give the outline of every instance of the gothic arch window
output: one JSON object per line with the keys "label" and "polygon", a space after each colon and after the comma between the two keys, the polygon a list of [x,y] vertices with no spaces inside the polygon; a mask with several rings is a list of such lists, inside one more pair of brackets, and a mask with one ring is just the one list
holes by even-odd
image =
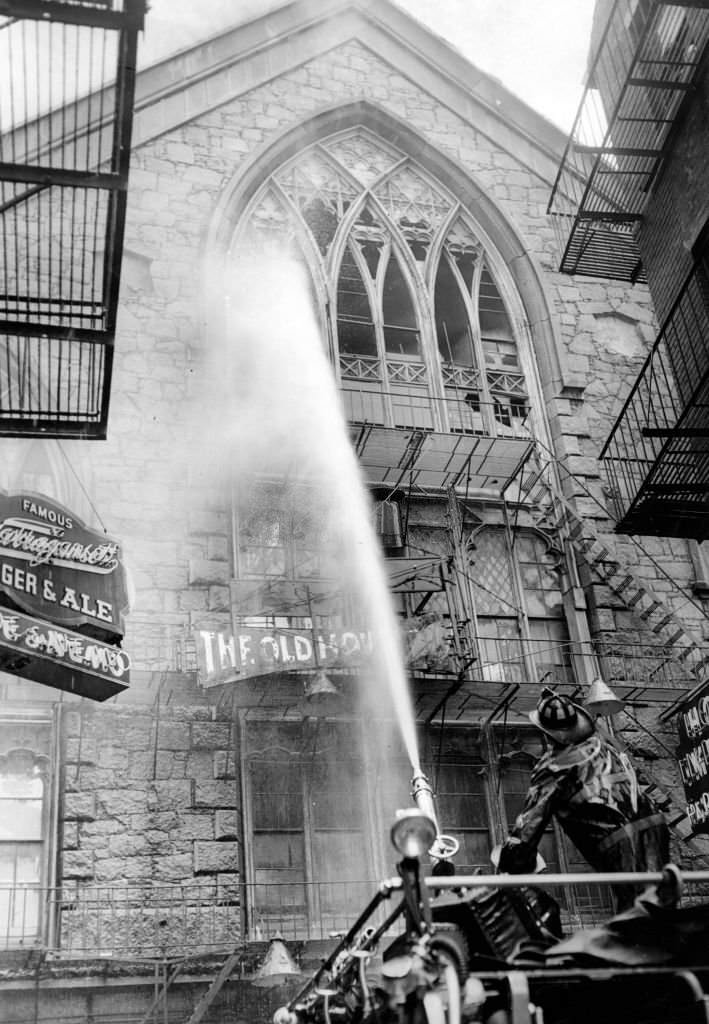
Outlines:
{"label": "gothic arch window", "polygon": [[249,244],[292,254],[307,267],[350,421],[499,436],[526,435],[530,406],[529,389],[519,352],[523,315],[512,312],[510,303],[522,308],[511,281],[491,242],[477,229],[473,217],[441,182],[417,165],[413,159],[362,126],[332,135],[306,147],[274,170],[250,199],[232,241],[232,254]]}

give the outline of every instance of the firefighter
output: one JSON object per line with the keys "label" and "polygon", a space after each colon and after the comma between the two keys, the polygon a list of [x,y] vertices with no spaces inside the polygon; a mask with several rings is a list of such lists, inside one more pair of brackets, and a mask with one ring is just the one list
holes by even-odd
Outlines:
{"label": "firefighter", "polygon": [[[508,873],[528,873],[534,870],[537,847],[553,816],[591,867],[598,871],[660,871],[669,862],[669,832],[663,815],[639,786],[635,771],[629,759],[612,738],[601,734],[584,708],[545,687],[536,708],[529,716],[532,722],[543,731],[549,743],[548,749],[534,768],[524,806],[501,850],[498,870]],[[622,910],[631,905],[638,891],[633,885],[613,888],[617,909]]]}

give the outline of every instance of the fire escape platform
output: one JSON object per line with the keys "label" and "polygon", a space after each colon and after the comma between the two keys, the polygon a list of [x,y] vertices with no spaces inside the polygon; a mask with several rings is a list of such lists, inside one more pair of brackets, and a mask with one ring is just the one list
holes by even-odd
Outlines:
{"label": "fire escape platform", "polygon": [[661,330],[601,454],[611,484],[618,517],[617,532],[631,534],[688,537],[701,542],[709,538],[709,280],[702,264],[693,268]]}
{"label": "fire escape platform", "polygon": [[[495,721],[499,723],[505,716],[511,725],[517,722],[527,725],[529,713],[535,708],[539,700],[539,682],[527,681],[520,683],[492,682],[481,679],[471,679],[445,697],[451,689],[450,680],[417,677],[412,684],[412,695],[416,717],[424,721],[438,720],[443,713],[447,724],[483,725]],[[678,700],[686,691],[686,687],[660,687],[613,680],[612,689],[631,711],[635,707],[654,707],[658,709]],[[583,701],[583,694],[575,687],[568,684],[555,684],[555,690],[577,701]]]}
{"label": "fire escape platform", "polygon": [[417,488],[444,491],[452,487],[461,487],[471,491],[489,489],[501,493],[526,459],[532,447],[531,439],[524,437],[496,437],[459,433],[445,433],[417,428],[402,428],[366,424],[351,426],[351,436],[367,482],[370,486],[383,486],[391,490]]}
{"label": "fire escape platform", "polygon": [[700,65],[709,35],[709,9],[705,2],[652,2],[638,4],[628,0],[616,0],[597,44],[586,87],[558,173],[548,208],[552,217],[561,254],[561,272],[632,281],[645,280],[634,230],[642,215],[665,154],[667,140]]}
{"label": "fire escape platform", "polygon": [[145,12],[145,0],[2,0],[0,7],[0,249],[0,436],[37,436],[102,438],[106,436],[127,197],[135,82],[137,40]]}

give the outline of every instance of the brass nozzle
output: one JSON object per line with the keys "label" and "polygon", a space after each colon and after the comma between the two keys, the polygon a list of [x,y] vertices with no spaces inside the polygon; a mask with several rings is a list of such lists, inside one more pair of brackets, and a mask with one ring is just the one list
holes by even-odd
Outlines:
{"label": "brass nozzle", "polygon": [[435,808],[432,788],[426,776],[422,772],[418,772],[413,776],[411,784],[412,788],[411,793],[413,800],[421,812],[429,817],[433,822],[435,826],[437,835],[440,831],[437,819]]}

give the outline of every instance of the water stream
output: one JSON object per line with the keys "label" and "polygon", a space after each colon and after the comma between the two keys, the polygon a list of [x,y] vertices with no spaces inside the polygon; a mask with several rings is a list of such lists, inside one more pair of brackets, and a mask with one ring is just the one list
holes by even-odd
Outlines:
{"label": "water stream", "polygon": [[387,686],[409,760],[415,774],[420,768],[413,710],[402,656],[400,626],[390,598],[383,560],[373,525],[369,497],[350,438],[333,370],[325,351],[302,271],[296,264],[270,261],[239,268],[228,285],[230,311],[228,329],[232,348],[226,362],[234,368],[227,387],[235,410],[225,437],[233,472],[242,480],[255,472],[290,482],[303,482],[315,487],[329,520],[328,531],[337,538],[336,558],[344,585],[364,611],[373,638],[372,681],[376,687]]}

